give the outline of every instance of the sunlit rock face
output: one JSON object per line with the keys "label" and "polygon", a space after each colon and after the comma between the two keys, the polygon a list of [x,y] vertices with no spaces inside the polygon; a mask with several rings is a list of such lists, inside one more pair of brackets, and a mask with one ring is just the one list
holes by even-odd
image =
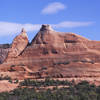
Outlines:
{"label": "sunlit rock face", "polygon": [[11,73],[9,75],[13,78],[17,78],[21,79],[28,78],[42,78],[47,77],[66,78],[76,79],[78,78],[82,79],[86,79],[90,78],[90,80],[98,80],[100,77],[100,41],[95,41],[89,40],[81,36],[74,33],[68,32],[56,32],[56,31],[52,29],[50,25],[42,25],[39,31],[33,39],[31,43],[28,43],[28,38],[26,33],[24,29],[22,29],[22,31],[13,41],[9,49],[5,49],[9,51],[6,58],[0,66],[0,71],[3,72],[9,72],[11,71],[11,67],[12,65],[16,66],[14,68],[13,66],[14,74],[13,76]]}
{"label": "sunlit rock face", "polygon": [[28,37],[25,30],[23,28],[21,32],[18,36],[15,37],[13,41],[10,49],[8,55],[8,57],[16,57],[20,55],[26,47],[28,43]]}

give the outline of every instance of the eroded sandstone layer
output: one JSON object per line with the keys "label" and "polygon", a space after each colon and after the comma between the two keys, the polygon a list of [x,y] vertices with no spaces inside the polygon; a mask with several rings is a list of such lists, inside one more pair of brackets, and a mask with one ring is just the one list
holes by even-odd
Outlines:
{"label": "eroded sandstone layer", "polygon": [[16,78],[20,79],[29,78],[42,78],[47,77],[62,78],[81,79],[79,80],[88,79],[91,81],[100,82],[100,41],[95,41],[89,40],[76,34],[67,32],[57,32],[54,30],[48,25],[42,25],[41,29],[40,30],[34,38],[31,43],[28,42],[28,38],[26,33],[23,29],[21,33],[21,34],[16,37],[15,38],[12,43],[11,47],[8,53],[8,55],[5,59],[3,63],[3,64],[0,65],[0,68],[1,74],[10,76],[10,77],[14,79]]}

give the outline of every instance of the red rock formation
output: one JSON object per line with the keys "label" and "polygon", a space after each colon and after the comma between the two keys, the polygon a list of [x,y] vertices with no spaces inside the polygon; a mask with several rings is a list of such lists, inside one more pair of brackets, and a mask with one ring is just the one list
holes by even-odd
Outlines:
{"label": "red rock formation", "polygon": [[[87,79],[89,78],[93,80],[99,80],[100,76],[100,41],[92,41],[82,37],[73,33],[59,32],[54,31],[49,25],[42,25],[41,29],[40,30],[34,38],[30,44],[28,44],[28,39],[26,34],[24,31],[14,39],[13,43],[7,58],[6,59],[3,64],[0,65],[0,71],[2,72],[6,72],[12,69],[14,70],[14,72],[10,72],[9,75],[10,76],[13,78],[17,78],[21,79],[26,78],[35,78],[48,77],[48,76],[52,77],[56,77],[60,78],[60,77],[64,78],[81,79]],[[16,66],[14,67],[16,68],[11,68],[12,65]],[[10,73],[14,73],[13,77]]]}
{"label": "red rock formation", "polygon": [[10,44],[1,44],[0,47],[0,64],[3,63],[6,58],[7,57],[10,46]]}
{"label": "red rock formation", "polygon": [[28,43],[28,38],[26,33],[24,29],[22,29],[21,34],[15,37],[15,38],[12,43],[11,48],[8,54],[8,58],[11,57],[16,57],[20,55],[26,47]]}

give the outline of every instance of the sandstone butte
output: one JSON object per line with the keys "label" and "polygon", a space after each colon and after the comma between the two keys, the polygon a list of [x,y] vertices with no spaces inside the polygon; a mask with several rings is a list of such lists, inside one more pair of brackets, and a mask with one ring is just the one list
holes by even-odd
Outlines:
{"label": "sandstone butte", "polygon": [[41,29],[40,30],[30,43],[29,43],[27,35],[24,29],[22,29],[22,31],[19,35],[15,37],[11,45],[7,44],[0,45],[0,76],[7,76],[7,75],[13,79],[23,79],[30,78],[34,79],[39,78],[44,78],[48,77],[66,79],[71,80],[73,79],[77,81],[83,80],[87,80],[91,82],[100,83],[100,41],[97,41],[89,40],[76,34],[68,32],[56,32],[56,31],[52,29],[50,25],[42,25]]}

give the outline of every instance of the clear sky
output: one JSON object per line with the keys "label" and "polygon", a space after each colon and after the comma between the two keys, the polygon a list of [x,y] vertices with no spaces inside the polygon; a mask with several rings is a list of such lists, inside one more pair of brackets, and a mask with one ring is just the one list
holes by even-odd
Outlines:
{"label": "clear sky", "polygon": [[41,24],[51,24],[54,29],[58,31],[67,32],[73,32],[77,34],[81,35],[87,38],[94,40],[100,40],[100,0],[0,0],[0,44],[5,43],[11,43],[13,39],[16,35],[20,33],[22,27],[24,27],[26,30],[30,41],[39,30]]}

